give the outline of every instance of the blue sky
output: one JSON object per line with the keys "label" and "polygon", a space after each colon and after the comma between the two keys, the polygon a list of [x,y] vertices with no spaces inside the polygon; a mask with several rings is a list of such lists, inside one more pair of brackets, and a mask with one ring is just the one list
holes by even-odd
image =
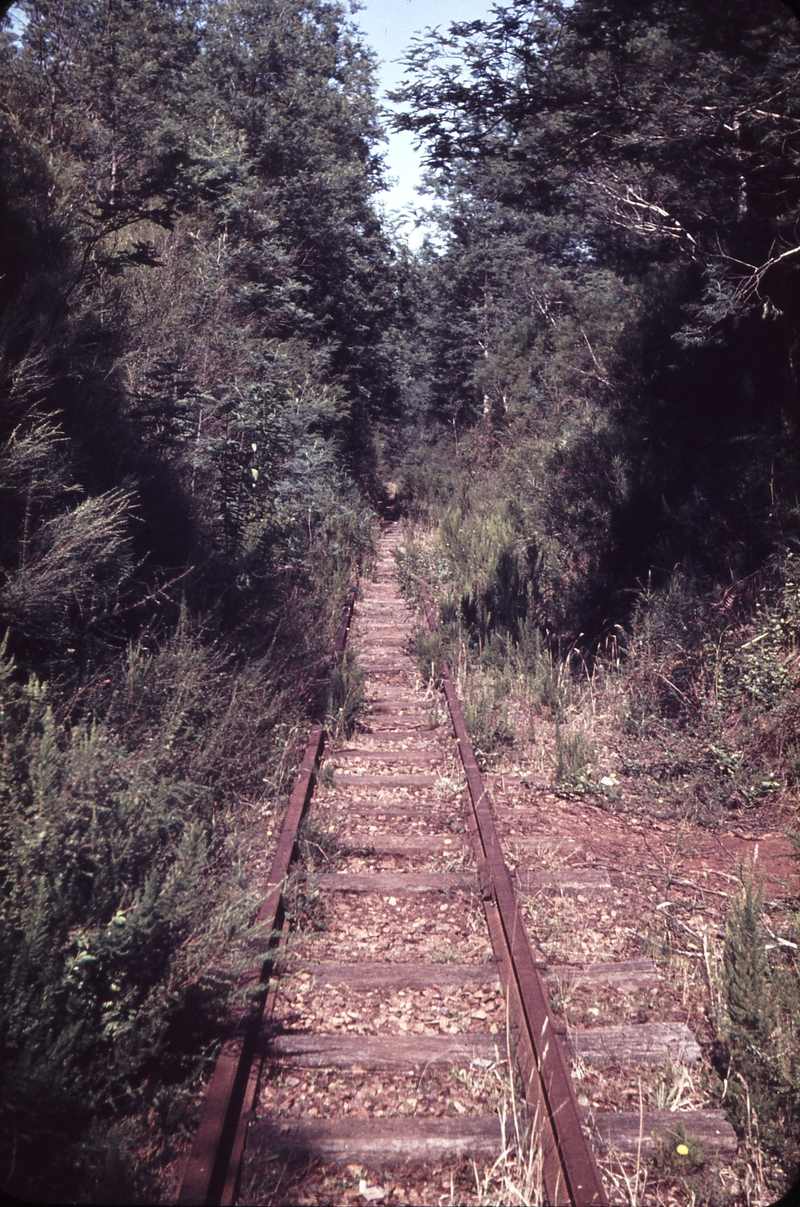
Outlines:
{"label": "blue sky", "polygon": [[[487,16],[493,6],[491,0],[361,0],[362,7],[353,18],[364,33],[366,41],[378,55],[381,99],[385,103],[385,92],[398,84],[403,74],[402,66],[397,60],[401,59],[415,34],[423,32],[428,27],[441,27],[444,33],[452,22],[474,20]],[[407,134],[390,134],[387,158],[389,173],[397,182],[388,192],[380,195],[379,200],[391,211],[401,211],[409,206],[419,207],[422,202],[416,190],[420,177],[419,155],[413,150],[411,136]],[[410,226],[405,229],[406,236],[414,246],[420,241],[422,235]]]}

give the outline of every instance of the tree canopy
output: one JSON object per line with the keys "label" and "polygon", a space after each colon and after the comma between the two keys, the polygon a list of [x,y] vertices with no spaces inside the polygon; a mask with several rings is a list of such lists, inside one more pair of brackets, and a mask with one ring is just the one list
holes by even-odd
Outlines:
{"label": "tree canopy", "polygon": [[776,3],[737,4],[520,2],[496,8],[487,20],[457,24],[419,40],[410,49],[397,126],[416,134],[438,199],[444,251],[430,255],[425,323],[429,374],[429,414],[447,422],[482,423],[503,454],[540,484],[513,501],[543,623],[565,635],[592,632],[626,614],[621,595],[655,567],[666,575],[677,563],[701,574],[747,573],[794,531],[798,346],[797,271],[800,40],[794,19]]}

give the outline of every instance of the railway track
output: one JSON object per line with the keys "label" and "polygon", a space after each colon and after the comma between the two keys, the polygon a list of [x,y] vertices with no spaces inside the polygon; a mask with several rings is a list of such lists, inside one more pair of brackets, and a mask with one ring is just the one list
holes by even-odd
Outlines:
{"label": "railway track", "polygon": [[[659,975],[649,960],[558,966],[532,944],[518,904],[518,892],[589,897],[612,889],[607,874],[587,865],[558,870],[550,857],[561,841],[557,832],[526,840],[524,811],[501,792],[493,803],[476,762],[453,685],[445,672],[442,693],[424,685],[407,649],[418,618],[403,601],[394,575],[398,528],[388,524],[382,533],[376,574],[362,585],[351,632],[366,676],[367,705],[352,737],[324,748],[321,720],[316,721],[288,810],[258,921],[273,932],[274,955],[260,972],[261,989],[252,1012],[242,1017],[219,1059],[180,1194],[180,1203],[445,1202],[480,1201],[480,1169],[512,1161],[532,1201],[580,1207],[610,1202],[597,1159],[613,1153],[622,1161],[647,1155],[658,1132],[680,1125],[714,1154],[735,1151],[736,1137],[720,1111],[592,1112],[585,1118],[572,1074],[575,1067],[696,1063],[701,1052],[685,1024],[667,1022],[568,1029],[549,1005],[553,989],[584,984],[646,996],[659,991]],[[351,600],[336,642],[340,654],[350,627]],[[428,599],[424,599],[427,622],[436,625]],[[505,857],[512,850],[513,876]]]}

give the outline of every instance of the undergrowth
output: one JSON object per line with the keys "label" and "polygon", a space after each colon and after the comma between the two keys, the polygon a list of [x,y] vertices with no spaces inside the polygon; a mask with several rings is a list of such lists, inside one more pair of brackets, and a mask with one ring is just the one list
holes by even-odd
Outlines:
{"label": "undergrowth", "polygon": [[[70,693],[21,671],[4,648],[0,657],[0,1163],[4,1188],[32,1201],[72,1201],[153,1201],[159,1194],[160,1172],[196,1124],[197,1084],[209,1073],[230,1007],[241,998],[240,977],[263,953],[264,936],[247,934],[255,903],[241,865],[241,838],[252,825],[274,829],[308,723],[306,712],[326,663],[304,633],[330,639],[338,593],[327,614],[312,595],[305,603],[290,595],[281,614],[270,617],[273,636],[250,643],[265,653],[244,659],[237,650],[238,638],[209,640],[201,625],[182,612],[176,627],[144,635]],[[344,719],[349,716],[359,675],[346,663],[331,690]],[[314,886],[297,884],[297,915],[308,914]]]}
{"label": "undergrowth", "polygon": [[472,518],[458,529],[451,508],[443,513],[438,528],[397,551],[398,577],[409,596],[415,598],[419,582],[425,582],[436,600],[441,630],[433,637],[421,626],[413,648],[423,678],[438,678],[441,661],[448,661],[464,702],[473,738],[486,760],[513,746],[529,754],[537,745],[537,731],[549,733],[550,767],[566,788],[611,800],[609,768],[598,763],[595,733],[612,728],[617,774],[650,781],[664,813],[689,811],[700,824],[715,826],[726,813],[753,808],[772,794],[800,783],[800,706],[795,689],[800,681],[800,571],[790,550],[771,567],[723,591],[678,569],[659,587],[648,581],[637,595],[626,625],[610,624],[591,645],[583,632],[569,641],[539,625],[533,581],[509,569],[509,525]]}

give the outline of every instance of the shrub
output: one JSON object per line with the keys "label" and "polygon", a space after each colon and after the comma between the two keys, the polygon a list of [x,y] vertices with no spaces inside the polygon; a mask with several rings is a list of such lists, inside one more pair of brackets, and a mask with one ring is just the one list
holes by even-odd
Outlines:
{"label": "shrub", "polygon": [[800,1157],[800,1059],[798,1055],[798,1019],[800,1015],[800,981],[795,950],[791,945],[773,944],[771,954],[767,949],[762,922],[764,902],[763,885],[756,883],[751,865],[742,870],[739,890],[732,898],[725,931],[722,974],[722,988],[725,1011],[721,1029],[725,1050],[721,1069],[725,1078],[725,1095],[735,1127],[749,1140],[756,1130],[761,1141],[790,1172]]}
{"label": "shrub", "polygon": [[[207,874],[209,843],[207,789],[164,774],[152,750],[126,750],[104,723],[86,720],[69,729],[57,724],[44,687],[35,678],[19,685],[11,659],[3,657],[0,667],[3,700],[2,727],[0,876],[2,919],[0,946],[0,1035],[4,1088],[0,1133],[4,1159],[15,1153],[13,1186],[37,1198],[63,1164],[65,1196],[82,1171],[74,1147],[91,1119],[109,1120],[134,1110],[144,1097],[158,1108],[165,1086],[182,1082],[202,1058],[229,991],[223,979],[208,972],[201,941],[211,907],[213,886]],[[52,1149],[44,1162],[35,1155],[48,1132]]]}

